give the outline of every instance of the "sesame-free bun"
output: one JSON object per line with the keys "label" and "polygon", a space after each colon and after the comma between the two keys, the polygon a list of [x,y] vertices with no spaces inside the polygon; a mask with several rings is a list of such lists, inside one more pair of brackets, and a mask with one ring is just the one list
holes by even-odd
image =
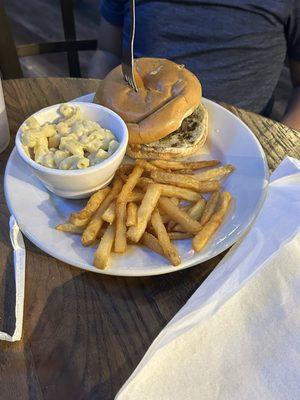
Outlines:
{"label": "sesame-free bun", "polygon": [[147,144],[158,140],[177,130],[181,125],[183,120],[194,112],[201,102],[202,89],[199,81],[195,75],[183,67],[167,59],[153,58],[140,58],[135,60],[135,75],[138,86],[138,92],[135,92],[125,81],[122,73],[121,66],[116,67],[105,77],[96,94],[94,101],[111,109],[121,116],[127,125],[129,133],[129,144]]}

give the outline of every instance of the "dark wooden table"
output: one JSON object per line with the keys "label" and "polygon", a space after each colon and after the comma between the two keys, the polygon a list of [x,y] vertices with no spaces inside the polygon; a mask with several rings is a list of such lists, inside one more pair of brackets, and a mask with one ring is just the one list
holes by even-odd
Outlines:
{"label": "dark wooden table", "polygon": [[[26,272],[26,293],[24,311],[24,326],[22,341],[14,343],[0,342],[0,399],[31,399],[35,400],[44,399],[112,399],[122,385],[132,372],[155,337],[195,291],[222,258],[221,255],[196,267],[163,276],[140,278],[123,278],[104,276],[83,271],[65,264],[49,256],[26,240],[27,253]],[[4,91],[12,137],[10,146],[0,157],[2,179],[1,184],[1,216],[0,249],[1,266],[0,279],[0,328],[12,331],[14,327],[12,298],[14,294],[14,285],[12,271],[12,251],[9,239],[8,228],[9,215],[3,194],[3,178],[6,162],[14,144],[14,135],[20,123],[32,113],[45,106],[68,100],[96,90],[100,81],[95,80],[47,78],[4,81]],[[299,133],[280,124],[252,113],[227,106],[230,110],[241,118],[254,132],[265,150],[270,169],[274,169],[286,155],[300,157]]]}

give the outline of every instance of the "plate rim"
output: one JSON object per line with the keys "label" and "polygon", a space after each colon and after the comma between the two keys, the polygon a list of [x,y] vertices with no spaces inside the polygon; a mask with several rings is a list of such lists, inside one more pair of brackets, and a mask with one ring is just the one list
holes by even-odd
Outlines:
{"label": "plate rim", "polygon": [[[36,246],[50,256],[67,264],[83,270],[105,275],[128,277],[141,277],[162,275],[180,271],[203,263],[217,256],[237,242],[246,234],[254,222],[260,212],[266,198],[268,191],[269,178],[270,176],[266,156],[262,147],[259,141],[252,131],[241,119],[221,105],[203,97],[204,102],[212,103],[214,107],[220,108],[242,124],[250,134],[256,143],[263,162],[264,172],[264,180],[266,181],[266,185],[262,189],[259,200],[257,204],[257,208],[248,222],[245,226],[236,232],[236,235],[229,240],[218,250],[214,251],[201,259],[201,253],[195,253],[193,258],[182,263],[182,265],[175,267],[170,264],[163,266],[166,269],[157,271],[152,267],[149,271],[142,270],[130,270],[130,275],[128,269],[124,269],[124,271],[116,271],[112,268],[101,270],[88,264],[83,265],[82,263],[76,262],[71,262],[62,255],[57,256],[52,250],[39,241],[39,240],[28,231],[25,226],[19,225],[21,232]],[[12,150],[7,162],[4,175],[4,193],[7,205],[10,212],[15,218],[18,224],[18,218],[15,214],[8,193],[8,171],[14,157],[18,156],[15,146]],[[93,93],[90,93],[74,100],[78,101],[79,99],[93,95]]]}

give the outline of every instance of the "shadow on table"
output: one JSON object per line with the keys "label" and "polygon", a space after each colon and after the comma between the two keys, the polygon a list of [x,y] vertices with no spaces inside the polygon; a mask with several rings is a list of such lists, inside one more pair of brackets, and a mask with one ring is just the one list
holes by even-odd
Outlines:
{"label": "shadow on table", "polygon": [[[32,355],[38,381],[45,399],[112,399],[125,381],[129,377],[151,343],[165,325],[182,306],[217,263],[218,258],[212,263],[167,275],[143,278],[123,278],[106,276],[85,272],[71,279],[52,291],[33,331],[26,344]],[[28,381],[33,372],[28,369]]]}
{"label": "shadow on table", "polygon": [[15,329],[15,304],[16,296],[13,257],[14,259],[13,250],[8,255],[6,263],[2,268],[0,283],[0,331],[5,332],[12,335]]}

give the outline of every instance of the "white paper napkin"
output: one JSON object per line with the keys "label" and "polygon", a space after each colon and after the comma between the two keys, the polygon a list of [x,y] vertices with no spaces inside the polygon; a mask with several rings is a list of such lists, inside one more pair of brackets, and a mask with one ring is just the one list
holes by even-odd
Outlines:
{"label": "white paper napkin", "polygon": [[20,340],[22,336],[23,316],[24,302],[25,280],[25,260],[26,254],[24,242],[23,237],[15,218],[11,215],[9,224],[10,226],[10,237],[11,241],[14,251],[14,266],[15,288],[16,295],[15,304],[15,329],[13,335],[0,331],[0,340],[10,341],[11,342]]}
{"label": "white paper napkin", "polygon": [[185,399],[260,400],[277,399],[292,400],[300,399],[300,162],[287,157],[272,175],[267,199],[260,213],[250,231],[240,244],[235,245],[218,266],[155,340],[134,372],[117,395],[117,400],[170,400]]}

